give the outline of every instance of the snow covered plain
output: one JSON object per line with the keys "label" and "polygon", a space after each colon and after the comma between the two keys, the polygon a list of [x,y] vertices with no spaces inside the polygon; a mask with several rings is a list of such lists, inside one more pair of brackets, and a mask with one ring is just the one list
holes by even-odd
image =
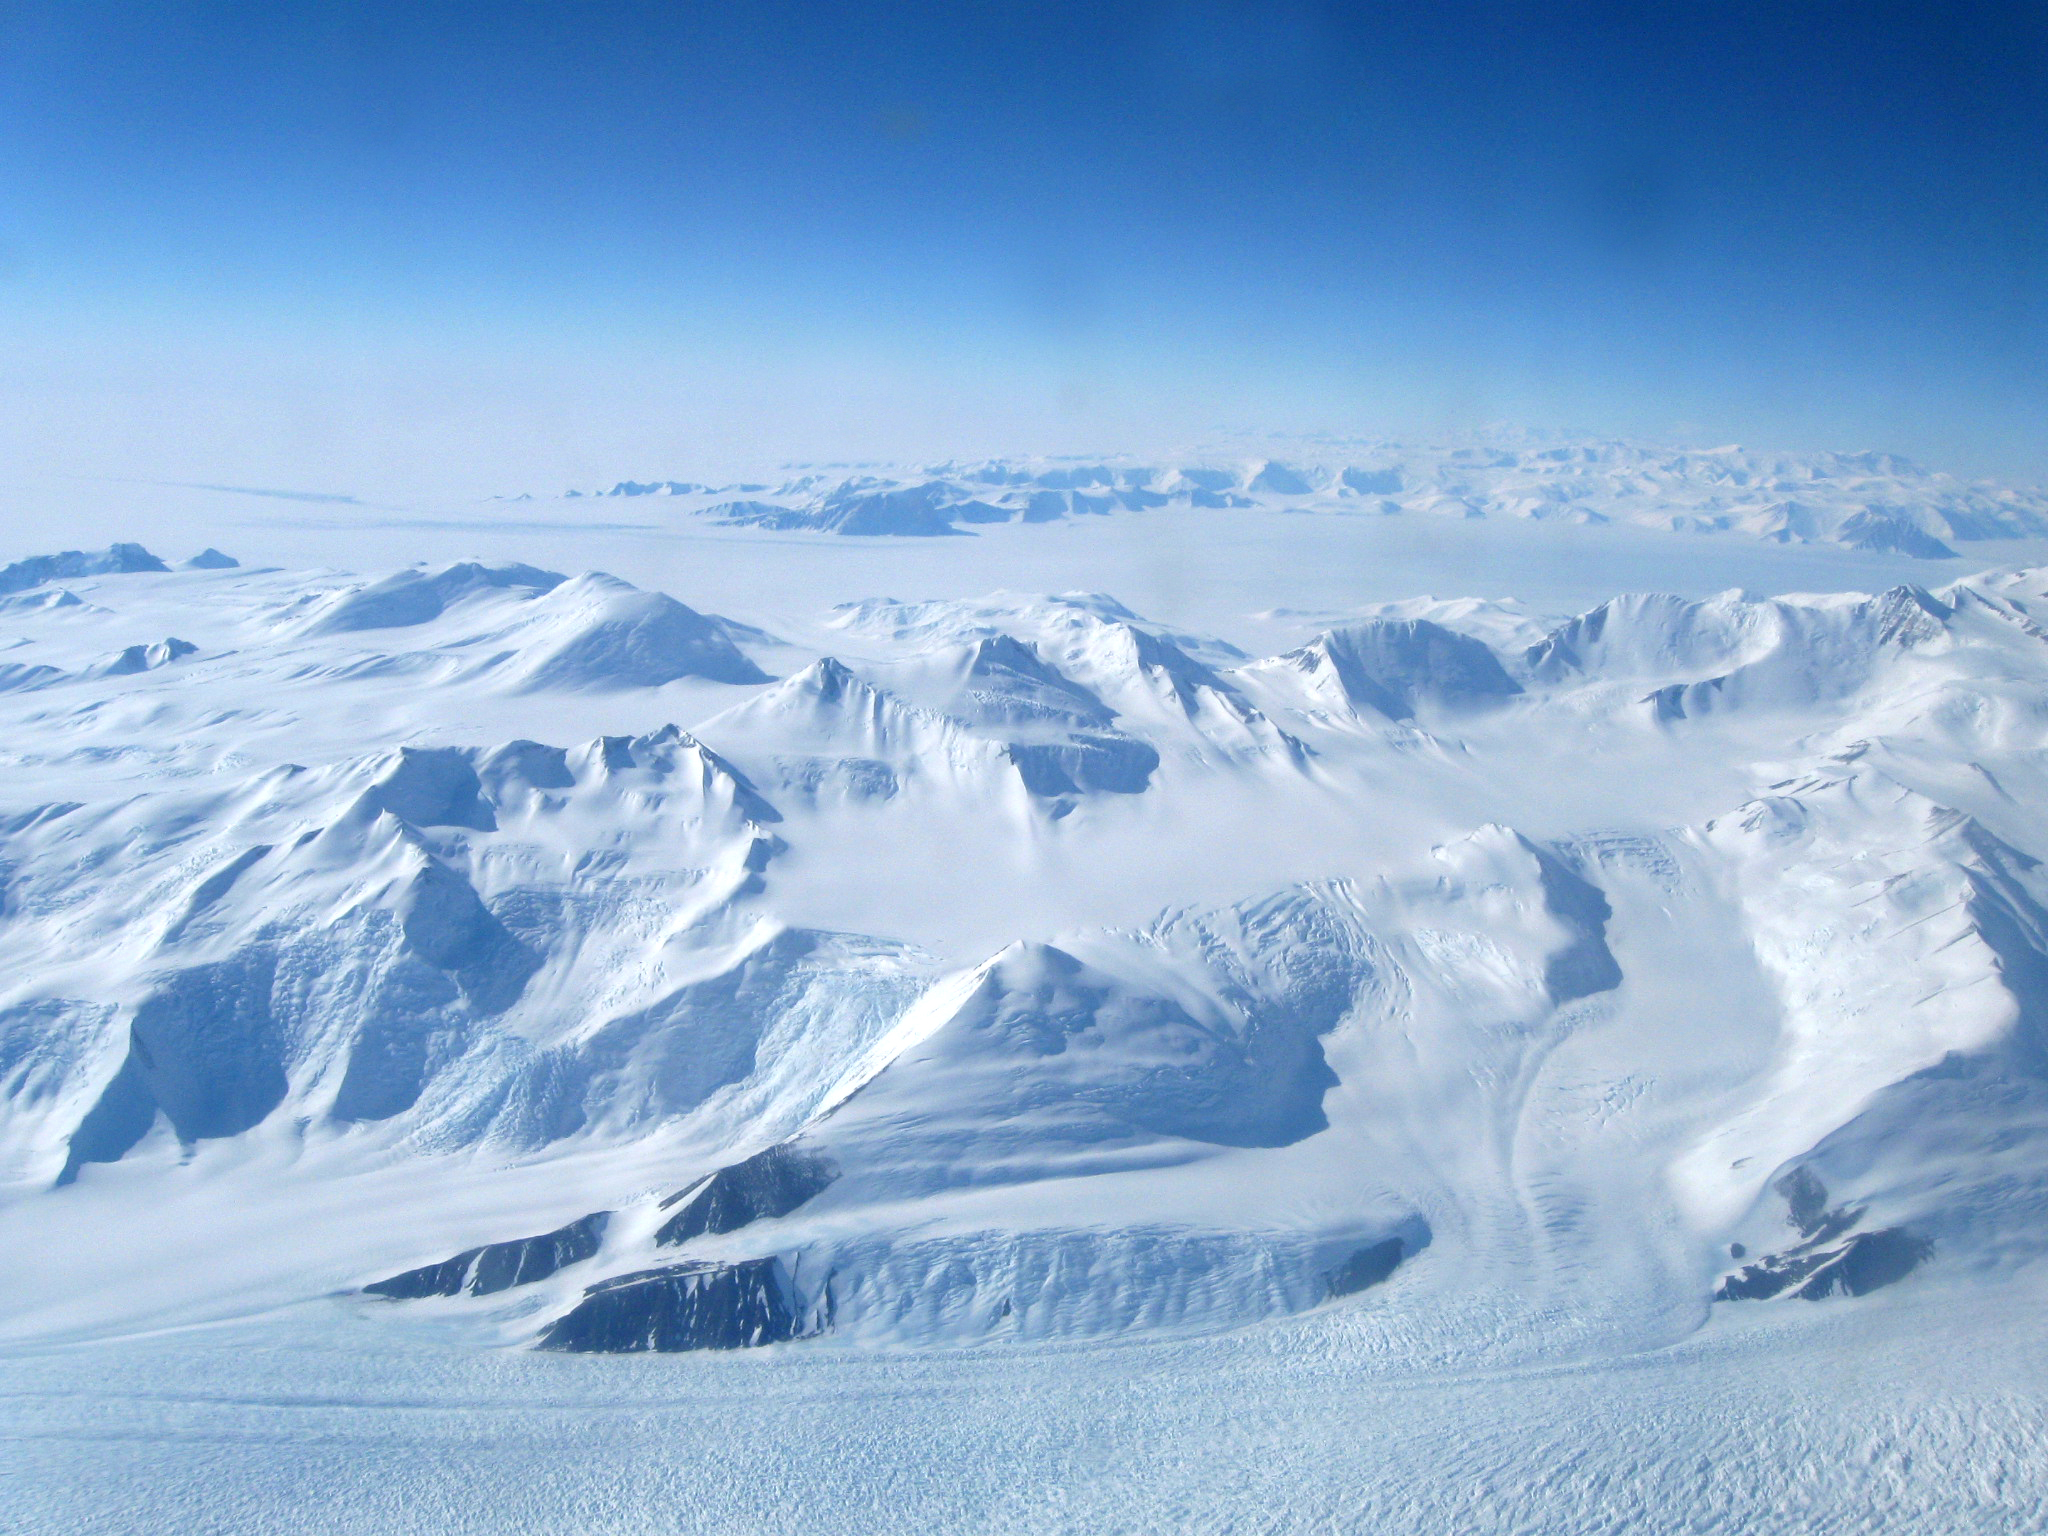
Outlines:
{"label": "snow covered plain", "polygon": [[1,863],[0,1142],[5,1517],[27,1530],[878,1529],[2040,1530],[2048,978],[2048,543],[1976,543],[1970,558],[1595,523],[1302,515],[1278,506],[1152,506],[919,540],[718,524],[677,496],[492,507],[300,506],[192,491],[99,493],[23,521],[11,559],[136,536],[177,558],[218,544],[244,563],[151,572],[139,552],[0,576]]}

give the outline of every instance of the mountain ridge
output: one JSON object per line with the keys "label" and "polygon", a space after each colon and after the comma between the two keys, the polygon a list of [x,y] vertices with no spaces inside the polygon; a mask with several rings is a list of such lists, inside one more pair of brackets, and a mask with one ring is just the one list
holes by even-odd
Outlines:
{"label": "mountain ridge", "polygon": [[[460,562],[370,583],[229,568],[103,574],[86,604],[10,609],[31,643],[83,653],[145,614],[219,607],[202,653],[0,698],[22,737],[67,743],[68,755],[23,760],[0,810],[0,1229],[40,1232],[56,1212],[193,1201],[187,1231],[152,1230],[162,1278],[150,1291],[40,1290],[2,1327],[13,1339],[90,1336],[369,1288],[357,1306],[438,1317],[466,1340],[563,1350],[921,1345],[1233,1329],[1329,1307],[1448,1317],[1499,1289],[1526,1291],[1565,1341],[1677,1339],[1719,1307],[1823,1299],[2037,1262],[2048,904],[2036,808],[2048,797],[2048,572],[2024,569],[1872,594],[1621,596],[1544,627],[1498,604],[1418,601],[1265,658],[1157,623],[1103,594],[1007,594],[827,607],[808,644],[675,607],[749,670],[681,677],[611,665],[539,688],[519,685],[579,637],[675,602],[613,578]],[[278,1242],[237,1256],[241,1287],[216,1291],[200,1253],[261,1175]],[[442,708],[539,725],[573,706],[649,723],[581,736],[421,731]],[[399,1186],[358,1234],[293,1226],[293,1198]],[[336,753],[267,713],[285,707],[365,722],[365,740]],[[414,648],[433,668],[360,666],[367,637]],[[36,1260],[71,1275],[95,1261],[60,1247]],[[953,906],[985,914],[944,944]]]}
{"label": "mountain ridge", "polygon": [[1009,458],[796,474],[778,483],[748,482],[719,487],[676,481],[627,481],[567,496],[679,498],[687,514],[734,526],[882,537],[960,536],[983,524],[1046,521],[1177,508],[1626,524],[1675,532],[1730,533],[1781,543],[1817,543],[1932,560],[1954,558],[1958,543],[2048,535],[2048,491],[1959,480],[1886,453],[1757,453],[1738,448],[1686,449],[1608,440],[1532,445],[1377,442],[1345,454],[1314,445],[1282,456],[1218,453],[1160,460]]}

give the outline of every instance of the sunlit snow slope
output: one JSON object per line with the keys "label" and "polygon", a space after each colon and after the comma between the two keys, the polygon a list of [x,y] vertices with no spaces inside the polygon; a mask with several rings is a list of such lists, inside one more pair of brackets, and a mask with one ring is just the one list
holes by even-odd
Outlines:
{"label": "sunlit snow slope", "polygon": [[436,1318],[475,1340],[599,1352],[728,1348],[828,1338],[889,1344],[1211,1331],[1325,1307],[1385,1308],[1396,1336],[1656,1342],[1689,1333],[1717,1306],[1786,1306],[2030,1264],[2048,1238],[2048,571],[2010,569],[1927,589],[1784,597],[1627,595],[1554,621],[1478,600],[1395,604],[1261,658],[1086,592],[847,602],[782,637],[609,576],[482,561],[355,575],[235,568],[213,550],[180,569],[127,545],[0,571],[0,1232],[13,1268],[0,1337],[39,1341],[243,1314],[333,1293],[372,1319]]}

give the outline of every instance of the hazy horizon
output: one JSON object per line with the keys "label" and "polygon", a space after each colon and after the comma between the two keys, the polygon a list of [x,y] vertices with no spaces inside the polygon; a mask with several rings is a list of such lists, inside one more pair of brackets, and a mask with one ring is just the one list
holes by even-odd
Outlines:
{"label": "hazy horizon", "polygon": [[1216,429],[1435,437],[1504,422],[1540,431],[1803,451],[1894,451],[1966,477],[2048,478],[2042,253],[2048,246],[2048,23],[2015,6],[1673,9],[1575,5],[1539,18],[1511,6],[1118,5],[1083,7],[744,7],[23,5],[1,36],[0,289],[7,297],[5,472],[258,485],[371,496],[404,487],[487,493],[696,472],[724,461],[1154,450]]}

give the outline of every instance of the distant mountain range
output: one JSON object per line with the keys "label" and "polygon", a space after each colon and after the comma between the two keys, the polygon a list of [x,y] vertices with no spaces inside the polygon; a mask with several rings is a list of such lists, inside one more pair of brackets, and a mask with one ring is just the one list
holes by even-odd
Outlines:
{"label": "distant mountain range", "polygon": [[1959,542],[2048,536],[2048,492],[1957,480],[1889,454],[1759,454],[1736,448],[1681,450],[1618,442],[1585,442],[1541,447],[1427,447],[1387,443],[1341,456],[1208,458],[1182,461],[1003,459],[913,467],[810,470],[778,482],[713,485],[674,480],[626,481],[568,496],[675,498],[680,510],[726,524],[875,536],[953,536],[990,523],[1042,521],[1172,508],[1249,509],[1375,516],[1428,516],[1624,524],[1686,532],[1730,532],[1787,543],[1819,543],[1927,558],[1950,558]]}

